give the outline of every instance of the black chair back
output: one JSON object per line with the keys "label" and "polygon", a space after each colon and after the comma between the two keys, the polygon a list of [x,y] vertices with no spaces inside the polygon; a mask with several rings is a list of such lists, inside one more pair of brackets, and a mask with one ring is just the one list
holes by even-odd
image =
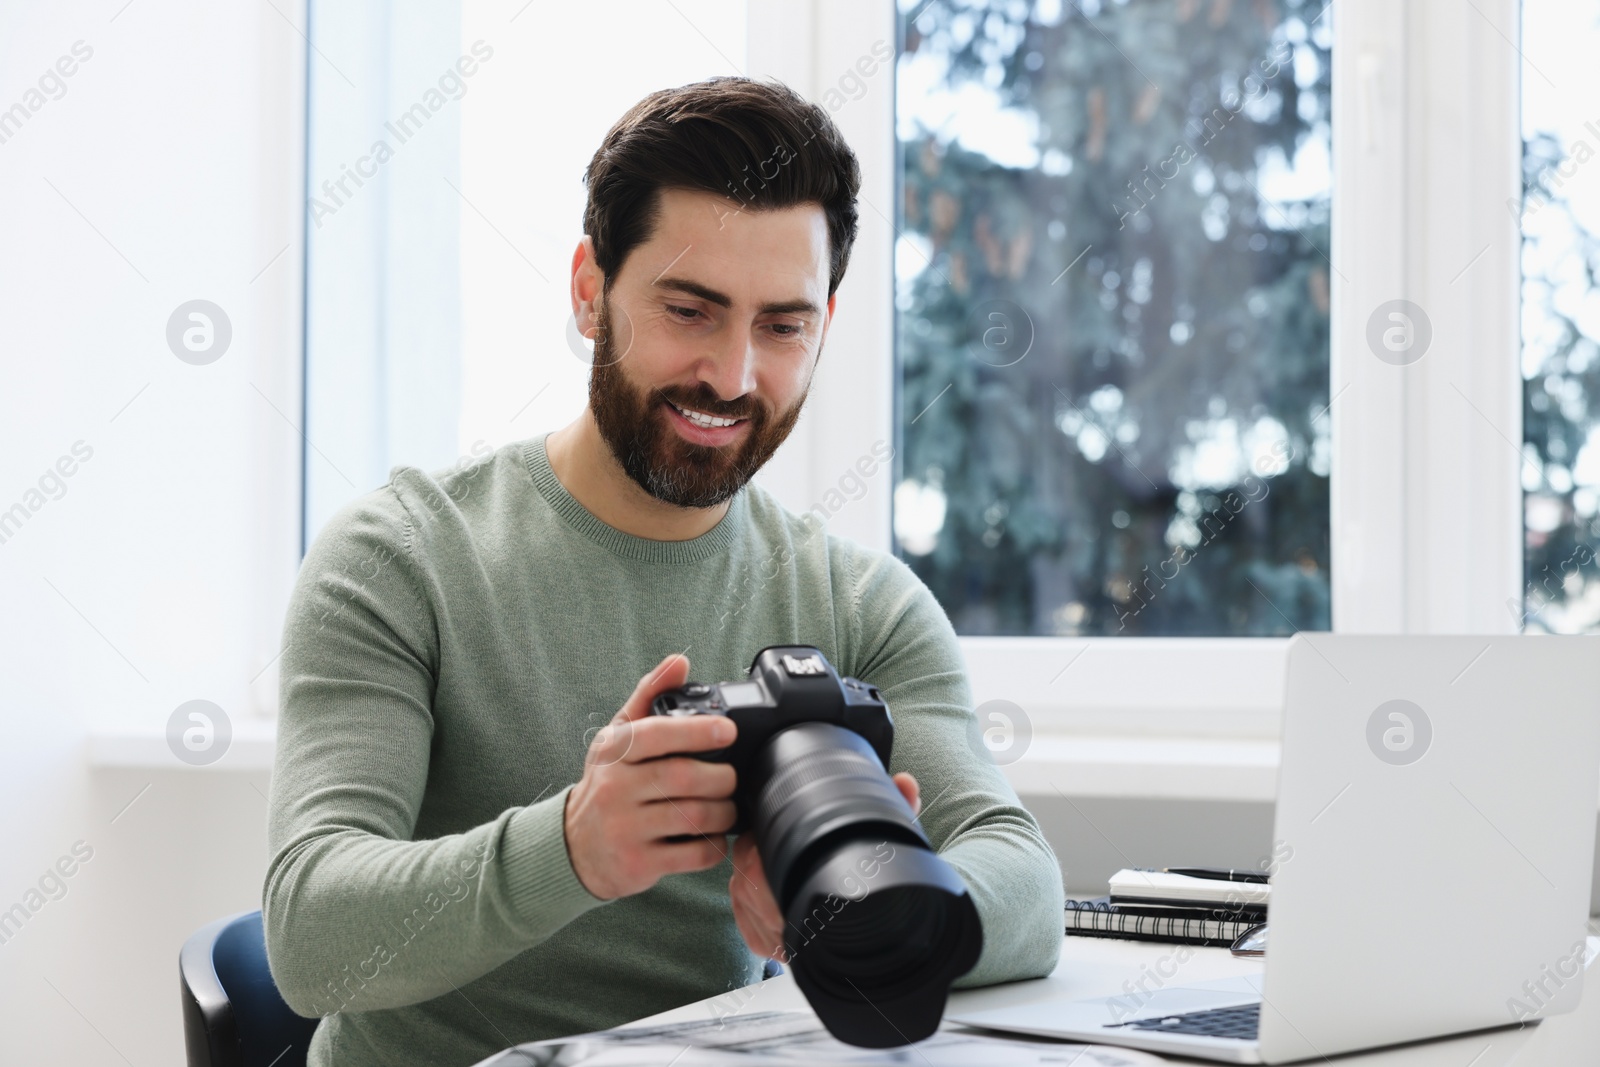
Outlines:
{"label": "black chair back", "polygon": [[252,911],[222,919],[205,926],[190,937],[180,953],[181,993],[188,1067],[305,1067],[310,1040],[319,1020],[297,1016],[284,1001],[273,983],[266,959],[261,911]]}

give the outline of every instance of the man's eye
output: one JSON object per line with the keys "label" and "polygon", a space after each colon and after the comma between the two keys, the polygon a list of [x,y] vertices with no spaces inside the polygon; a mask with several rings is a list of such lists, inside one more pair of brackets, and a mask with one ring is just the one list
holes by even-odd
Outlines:
{"label": "man's eye", "polygon": [[779,323],[773,325],[773,329],[778,332],[778,336],[787,337],[796,336],[802,332],[802,328],[796,325]]}
{"label": "man's eye", "polygon": [[686,308],[668,305],[667,308],[672,314],[682,316],[687,321],[695,321],[694,317],[701,315],[697,309]]}

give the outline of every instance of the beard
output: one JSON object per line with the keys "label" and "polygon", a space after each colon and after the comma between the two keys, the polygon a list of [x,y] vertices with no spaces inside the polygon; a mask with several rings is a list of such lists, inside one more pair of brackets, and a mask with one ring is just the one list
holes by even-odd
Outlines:
{"label": "beard", "polygon": [[[609,303],[603,299],[595,308],[597,328],[588,402],[601,435],[628,477],[653,498],[679,507],[704,509],[717,506],[735,495],[773,455],[796,425],[808,390],[789,408],[775,417],[751,396],[724,403],[705,382],[697,391],[674,388],[640,390],[624,374],[616,336],[611,328]],[[742,440],[723,446],[700,445],[686,440],[668,423],[672,417],[664,410],[669,402],[721,418],[747,418],[749,425]]]}

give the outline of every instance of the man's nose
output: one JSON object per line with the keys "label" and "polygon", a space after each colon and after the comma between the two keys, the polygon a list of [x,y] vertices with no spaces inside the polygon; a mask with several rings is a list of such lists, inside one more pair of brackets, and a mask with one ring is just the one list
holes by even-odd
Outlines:
{"label": "man's nose", "polygon": [[747,332],[733,331],[734,336],[703,358],[697,371],[699,379],[709,385],[721,400],[728,402],[755,390],[756,386],[755,374],[757,351]]}

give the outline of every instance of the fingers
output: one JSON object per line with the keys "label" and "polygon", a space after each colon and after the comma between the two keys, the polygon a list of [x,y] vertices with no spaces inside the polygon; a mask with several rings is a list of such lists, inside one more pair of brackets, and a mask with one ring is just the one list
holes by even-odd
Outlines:
{"label": "fingers", "polygon": [[682,686],[687,680],[690,666],[688,658],[681,654],[673,654],[666,657],[650,672],[640,679],[632,693],[614,718],[613,722],[624,722],[636,720],[646,715],[653,699],[663,691]]}
{"label": "fingers", "polygon": [[731,800],[664,799],[655,803],[645,804],[641,818],[641,831],[656,839],[686,834],[703,835],[724,835],[733,825],[735,818],[735,806]]}
{"label": "fingers", "polygon": [[662,874],[681,873],[703,870],[716,866],[726,858],[728,851],[726,840],[722,835],[698,838],[682,842],[658,843],[652,846],[662,861],[657,866]]}
{"label": "fingers", "polygon": [[908,772],[899,772],[893,776],[893,780],[911,808],[914,815],[919,814],[920,810],[920,787],[914,777]]}
{"label": "fingers", "polygon": [[637,773],[641,788],[638,800],[645,802],[664,799],[695,798],[721,800],[731,797],[737,783],[737,771],[729,764],[703,761],[686,756],[659,759],[642,765]]}
{"label": "fingers", "polygon": [[733,741],[737,731],[732,720],[720,715],[707,714],[676,717],[653,717],[624,724],[618,729],[630,732],[625,758],[630,762],[640,762],[666,755],[707,751],[724,747]]}
{"label": "fingers", "polygon": [[630,725],[640,720],[650,721],[648,714],[651,703],[660,693],[686,684],[689,670],[689,660],[681,654],[674,654],[666,657],[640,680],[628,698],[608,723],[597,732],[590,744],[586,757],[588,762],[606,765],[618,762],[630,751],[633,741]]}
{"label": "fingers", "polygon": [[784,920],[766,878],[753,835],[747,831],[737,838],[733,847],[734,873],[730,876],[729,892],[736,923],[748,947],[757,954],[786,961],[782,935]]}
{"label": "fingers", "polygon": [[734,881],[742,895],[755,888],[768,889],[760,856],[752,831],[747,830],[736,837],[731,853],[734,867]]}
{"label": "fingers", "polygon": [[733,855],[736,864],[742,864],[748,867],[753,861],[756,869],[760,871],[760,860],[754,837],[752,832],[747,831],[737,836],[734,844]]}
{"label": "fingers", "polygon": [[782,944],[781,926],[768,924],[758,919],[753,908],[736,904],[733,910],[736,924],[745,943],[755,954],[767,958],[775,958],[786,963],[786,955]]}
{"label": "fingers", "polygon": [[[732,765],[702,761],[689,757],[675,757],[638,764],[624,763],[589,770],[592,780],[584,788],[603,807],[629,810],[628,820],[641,819],[640,808],[669,802],[684,806],[713,802],[731,804],[738,776]],[[643,833],[648,827],[641,826],[638,832]]]}

